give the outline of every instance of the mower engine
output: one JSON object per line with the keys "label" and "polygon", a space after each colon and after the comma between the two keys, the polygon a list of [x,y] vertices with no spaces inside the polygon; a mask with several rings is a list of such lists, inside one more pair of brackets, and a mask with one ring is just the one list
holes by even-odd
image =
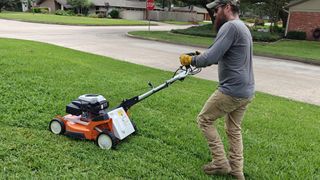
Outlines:
{"label": "mower engine", "polygon": [[82,115],[83,118],[88,118],[92,119],[100,115],[105,113],[105,111],[104,110],[108,108],[109,104],[107,100],[101,95],[93,94],[86,94],[78,97],[78,99],[73,101],[69,104],[66,107],[66,111],[69,115],[70,114],[77,116]]}

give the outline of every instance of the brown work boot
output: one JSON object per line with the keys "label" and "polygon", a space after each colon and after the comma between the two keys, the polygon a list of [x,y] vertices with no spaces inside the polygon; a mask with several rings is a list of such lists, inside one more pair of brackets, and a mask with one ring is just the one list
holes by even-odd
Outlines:
{"label": "brown work boot", "polygon": [[245,180],[245,177],[243,173],[241,173],[230,171],[232,172],[228,173],[238,180]]}
{"label": "brown work boot", "polygon": [[203,166],[203,170],[206,174],[210,175],[221,174],[226,174],[230,173],[231,169],[231,168],[228,162],[227,161],[225,162],[220,164],[214,163],[216,162],[211,162]]}

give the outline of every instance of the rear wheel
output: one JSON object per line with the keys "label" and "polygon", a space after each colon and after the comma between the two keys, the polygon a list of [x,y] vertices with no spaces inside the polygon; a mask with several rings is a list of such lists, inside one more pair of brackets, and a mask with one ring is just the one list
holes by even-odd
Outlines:
{"label": "rear wheel", "polygon": [[108,149],[115,148],[116,142],[116,138],[112,133],[108,132],[102,132],[97,136],[96,140],[96,144],[102,149]]}
{"label": "rear wheel", "polygon": [[50,121],[49,126],[49,130],[53,133],[59,135],[59,134],[63,134],[65,131],[65,126],[64,122],[59,119],[54,119]]}

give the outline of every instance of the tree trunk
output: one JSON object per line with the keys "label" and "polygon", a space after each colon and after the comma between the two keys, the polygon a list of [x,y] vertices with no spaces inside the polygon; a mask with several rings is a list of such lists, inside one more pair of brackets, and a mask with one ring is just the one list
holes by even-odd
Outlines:
{"label": "tree trunk", "polygon": [[173,0],[169,0],[168,3],[168,11],[171,11],[172,1]]}
{"label": "tree trunk", "polygon": [[285,28],[286,28],[288,17],[288,13],[283,10],[279,12],[279,16],[282,21],[282,27]]}

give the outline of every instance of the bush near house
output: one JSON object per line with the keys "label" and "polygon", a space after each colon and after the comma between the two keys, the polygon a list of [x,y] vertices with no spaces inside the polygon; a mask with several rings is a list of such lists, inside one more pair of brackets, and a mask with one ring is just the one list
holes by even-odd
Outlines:
{"label": "bush near house", "polygon": [[33,7],[32,9],[31,7],[31,12],[36,13],[41,13],[45,14],[49,13],[49,8],[45,7]]}
{"label": "bush near house", "polygon": [[272,42],[282,39],[283,36],[281,34],[275,33],[265,32],[251,31],[252,36],[253,40],[253,41],[262,42]]}
{"label": "bush near house", "polygon": [[306,32],[298,31],[289,31],[287,34],[286,38],[291,39],[301,40],[305,40],[306,38]]}
{"label": "bush near house", "polygon": [[189,28],[185,29],[175,29],[171,30],[172,33],[176,33],[180,34],[191,35],[205,37],[215,37],[216,35],[216,33],[213,28],[212,24],[205,24],[207,25],[197,26],[193,26]]}
{"label": "bush near house", "polygon": [[98,18],[98,15],[95,13],[91,13],[87,16],[93,18]]}
{"label": "bush near house", "polygon": [[119,18],[119,11],[114,9],[108,14],[112,17],[111,18],[115,19]]}
{"label": "bush near house", "polygon": [[75,14],[73,10],[66,10],[68,11],[62,10],[56,10],[55,13],[57,15],[70,16],[74,16]]}
{"label": "bush near house", "polygon": [[[185,29],[175,29],[170,31],[173,33],[175,33],[189,35],[205,37],[215,37],[216,35],[216,33],[213,27],[212,28],[212,24],[209,24],[200,26],[195,26]],[[254,41],[271,42],[277,41],[278,40],[282,38],[284,36],[280,33],[261,32],[257,32],[256,29],[252,28],[250,29]]]}
{"label": "bush near house", "polygon": [[105,12],[99,12],[97,15],[98,18],[106,18],[107,16]]}

